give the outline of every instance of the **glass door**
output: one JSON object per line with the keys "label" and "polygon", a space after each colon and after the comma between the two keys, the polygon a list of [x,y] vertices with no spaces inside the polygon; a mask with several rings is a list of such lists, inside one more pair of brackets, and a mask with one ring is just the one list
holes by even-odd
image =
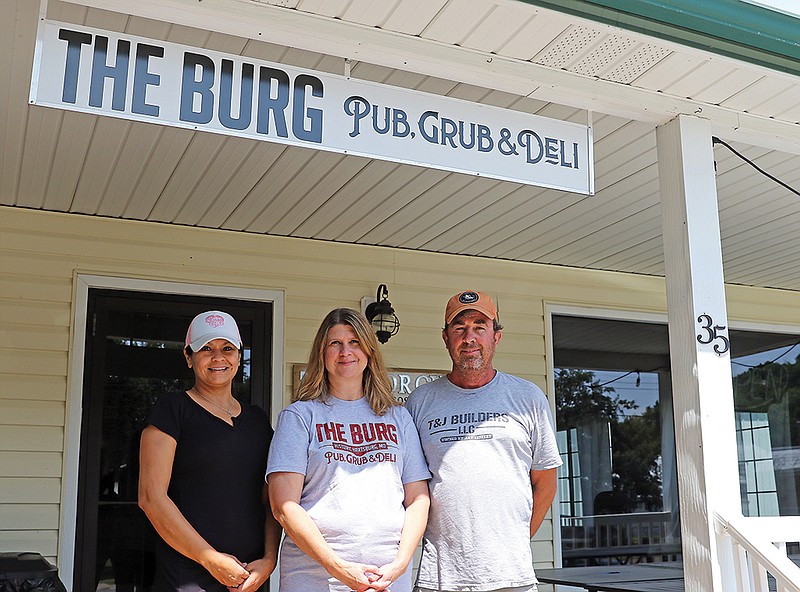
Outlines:
{"label": "glass door", "polygon": [[553,316],[557,439],[564,464],[559,469],[559,494],[563,566],[604,565],[679,560],[681,552],[678,497],[667,328],[662,324],[588,318]]}
{"label": "glass door", "polygon": [[91,290],[89,300],[78,495],[78,514],[74,590],[145,592],[151,589],[154,573],[156,535],[137,503],[139,437],[153,403],[162,392],[188,389],[192,383],[192,373],[186,366],[182,353],[186,328],[193,317],[204,310],[217,309],[227,311],[237,320],[244,344],[242,369],[235,379],[235,397],[260,406],[269,413],[272,309],[268,303],[188,296],[177,296],[113,290]]}

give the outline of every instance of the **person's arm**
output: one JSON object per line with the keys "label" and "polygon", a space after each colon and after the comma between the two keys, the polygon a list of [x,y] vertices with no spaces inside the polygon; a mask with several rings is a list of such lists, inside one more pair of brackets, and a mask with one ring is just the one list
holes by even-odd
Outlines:
{"label": "person's arm", "polygon": [[141,435],[140,460],[140,473],[138,495],[139,505],[164,541],[180,553],[202,565],[221,584],[231,587],[240,585],[248,576],[248,572],[238,559],[228,554],[218,552],[193,528],[167,494],[177,445],[176,440],[164,432],[152,426],[147,426]]}
{"label": "person's arm", "polygon": [[278,549],[282,530],[280,525],[272,514],[269,503],[267,484],[265,482],[262,493],[262,501],[266,507],[266,512],[264,528],[264,556],[260,559],[248,563],[244,566],[250,572],[250,576],[241,586],[241,592],[250,592],[259,588],[273,572],[276,566],[278,557]]}
{"label": "person's arm", "polygon": [[416,481],[404,485],[404,498],[405,516],[398,550],[395,559],[390,563],[380,567],[376,572],[381,578],[372,583],[372,587],[377,591],[386,589],[399,577],[405,572],[416,548],[426,528],[430,501],[427,481]]}
{"label": "person's arm", "polygon": [[557,468],[542,470],[530,470],[530,479],[532,488],[533,506],[530,528],[530,537],[532,538],[541,525],[555,497],[557,489]]}
{"label": "person's arm", "polygon": [[370,588],[371,581],[378,578],[374,575],[377,570],[377,566],[346,561],[339,557],[325,540],[318,528],[306,511],[299,504],[305,475],[288,472],[276,472],[269,475],[269,498],[273,514],[286,533],[302,551],[317,562],[332,576],[351,589],[362,592]]}

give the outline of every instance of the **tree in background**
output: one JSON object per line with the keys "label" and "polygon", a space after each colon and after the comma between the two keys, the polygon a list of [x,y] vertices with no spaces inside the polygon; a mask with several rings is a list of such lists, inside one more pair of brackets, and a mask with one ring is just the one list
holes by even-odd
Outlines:
{"label": "tree in background", "polygon": [[589,422],[604,421],[615,423],[623,415],[625,410],[636,409],[635,402],[620,398],[612,387],[604,386],[597,380],[594,373],[590,371],[573,369],[558,369],[555,378],[556,402],[556,414],[558,429],[565,429],[578,427]]}
{"label": "tree in background", "polygon": [[660,409],[657,401],[652,407],[647,407],[641,415],[628,417],[612,426],[612,440],[614,447],[613,463],[615,476],[613,489],[634,508],[649,511],[661,511],[663,507],[662,487],[663,479],[660,430]]}
{"label": "tree in background", "polygon": [[[638,406],[634,401],[621,398],[612,387],[602,385],[592,371],[572,369],[559,369],[555,376],[556,398],[556,419],[559,430],[575,428],[580,432],[593,423],[600,422],[609,424],[611,428],[612,464],[612,491],[602,493],[602,506],[594,508],[597,513],[605,512],[620,513],[639,510],[656,511],[662,508],[662,485],[660,415],[658,404],[645,409],[641,415],[626,415],[626,411],[638,410]],[[596,503],[600,506],[601,500],[596,498]]]}

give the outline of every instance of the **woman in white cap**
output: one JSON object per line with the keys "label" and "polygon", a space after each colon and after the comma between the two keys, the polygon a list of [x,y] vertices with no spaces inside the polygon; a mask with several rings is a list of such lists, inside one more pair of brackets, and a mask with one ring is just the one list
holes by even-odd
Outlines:
{"label": "woman in white cap", "polygon": [[164,393],[156,402],[141,437],[139,503],[161,538],[157,554],[156,592],[228,592],[231,588],[249,592],[260,590],[276,564],[280,527],[266,508],[264,476],[272,431],[265,411],[236,400],[231,386],[241,363],[242,342],[236,321],[224,311],[207,311],[196,316],[187,330],[184,354],[187,365],[194,373],[194,385],[188,391]]}
{"label": "woman in white cap", "polygon": [[429,504],[427,481],[430,477],[415,427],[409,413],[395,401],[376,338],[366,318],[356,310],[341,308],[332,310],[323,321],[312,344],[307,369],[293,403],[280,414],[267,469],[272,510],[287,534],[281,550],[280,592],[378,591],[411,592],[412,583],[410,561],[425,528]]}

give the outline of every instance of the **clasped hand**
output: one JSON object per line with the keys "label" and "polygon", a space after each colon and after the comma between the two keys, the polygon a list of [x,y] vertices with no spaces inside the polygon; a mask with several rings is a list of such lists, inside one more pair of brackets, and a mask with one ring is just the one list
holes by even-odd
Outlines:
{"label": "clasped hand", "polygon": [[234,589],[238,592],[253,592],[259,589],[272,572],[275,566],[273,562],[264,558],[247,563],[243,566],[249,573],[248,577],[244,580],[240,586]]}
{"label": "clasped hand", "polygon": [[250,577],[250,572],[246,569],[244,564],[235,557],[229,554],[214,551],[211,555],[204,563],[206,568],[213,577],[219,582],[225,586],[232,589],[237,589]]}
{"label": "clasped hand", "polygon": [[352,562],[345,562],[341,569],[341,573],[336,576],[342,583],[359,592],[376,592],[391,591],[390,585],[405,571],[403,567],[393,562],[380,566],[370,565]]}

